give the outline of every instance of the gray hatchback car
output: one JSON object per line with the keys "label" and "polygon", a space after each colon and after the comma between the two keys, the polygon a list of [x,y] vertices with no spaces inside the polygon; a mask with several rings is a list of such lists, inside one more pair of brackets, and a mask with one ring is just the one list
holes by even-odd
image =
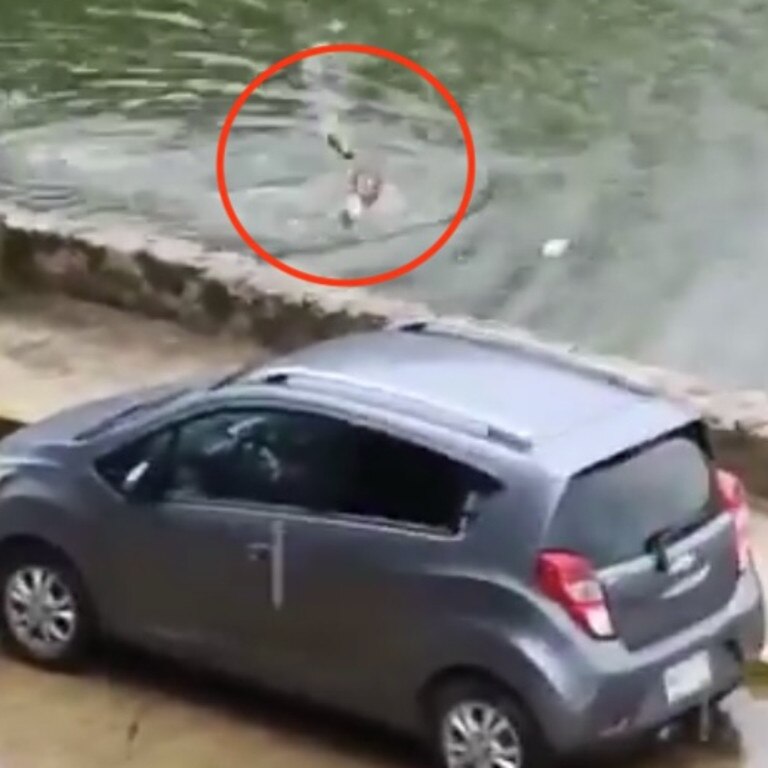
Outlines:
{"label": "gray hatchback car", "polygon": [[758,653],[765,632],[762,598],[748,548],[746,495],[738,479],[715,466],[705,426],[697,415],[650,393],[546,352],[533,351],[487,333],[440,324],[417,323],[318,343],[259,368],[135,392],[68,410],[13,434],[0,443],[0,581],[3,635],[10,649],[37,664],[59,666],[75,662],[96,635],[121,639],[427,737],[445,768],[534,768],[560,756],[654,731],[721,698],[739,685],[745,661]]}

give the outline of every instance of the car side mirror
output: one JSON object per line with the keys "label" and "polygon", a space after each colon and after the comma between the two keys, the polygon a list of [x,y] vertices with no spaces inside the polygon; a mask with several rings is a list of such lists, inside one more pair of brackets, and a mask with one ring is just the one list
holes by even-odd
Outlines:
{"label": "car side mirror", "polygon": [[151,501],[157,497],[160,485],[159,481],[161,477],[160,462],[154,462],[148,459],[144,459],[133,467],[125,476],[121,484],[121,490],[128,499],[135,501]]}

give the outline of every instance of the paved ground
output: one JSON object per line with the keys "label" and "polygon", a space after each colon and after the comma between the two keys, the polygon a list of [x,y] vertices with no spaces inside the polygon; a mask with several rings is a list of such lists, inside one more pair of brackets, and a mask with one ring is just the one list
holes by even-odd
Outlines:
{"label": "paved ground", "polygon": [[24,295],[0,297],[0,415],[25,420],[34,420],[53,410],[89,397],[102,396],[142,382],[158,383],[198,371],[237,364],[259,354],[259,350],[252,345],[196,335],[181,329],[173,323],[139,318],[111,308],[78,302],[56,295]]}
{"label": "paved ground", "polygon": [[[136,654],[110,650],[80,677],[44,674],[0,657],[0,768],[161,768],[327,768],[416,768],[422,764],[412,746],[350,723],[282,702],[257,691],[236,690]],[[146,381],[158,381],[212,366],[228,365],[255,354],[247,345],[222,344],[185,333],[172,324],[142,320],[115,311],[55,298],[25,298],[0,301],[0,402],[19,417],[35,419],[67,402],[118,390],[141,375]],[[673,764],[687,768],[764,768],[768,763],[768,739],[764,733],[768,717],[768,691],[741,691],[729,704],[730,717],[718,731],[716,743],[698,748],[682,745],[644,753],[630,764],[635,768],[661,768]],[[768,517],[755,516],[753,536],[760,559],[768,565]],[[624,759],[611,764],[629,765]]]}
{"label": "paved ground", "polygon": [[[151,659],[112,650],[82,677],[45,674],[0,658],[0,765],[4,768],[113,768],[133,766],[140,768],[262,768],[419,768],[424,765],[413,745],[346,721],[272,698],[262,692],[236,690]],[[768,717],[768,690],[764,701],[755,693],[740,692],[729,705],[731,715],[718,729],[714,743],[699,747],[683,743],[663,748],[649,747],[631,761],[623,758],[605,762],[607,768],[662,768],[674,764],[684,768],[764,768],[768,761],[768,745],[763,734]],[[596,768],[591,761],[577,768]]]}
{"label": "paved ground", "polygon": [[90,672],[80,677],[46,674],[0,659],[0,765],[4,768],[107,768],[138,765],[142,768],[297,768],[301,766],[316,768],[408,768],[419,764],[409,757],[409,745],[391,745],[378,734],[370,734],[265,697],[236,690],[169,669],[167,665],[114,650]]}

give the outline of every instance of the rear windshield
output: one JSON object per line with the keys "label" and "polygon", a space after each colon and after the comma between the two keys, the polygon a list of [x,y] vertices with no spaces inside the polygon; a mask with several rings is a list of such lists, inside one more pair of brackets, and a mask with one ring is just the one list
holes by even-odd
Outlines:
{"label": "rear windshield", "polygon": [[710,518],[714,511],[712,501],[712,477],[708,459],[695,440],[686,436],[675,436],[614,462],[602,465],[575,477],[568,485],[554,518],[548,540],[551,547],[571,550],[589,557],[596,567],[607,567],[645,554],[652,538],[663,531],[674,536],[684,535]]}

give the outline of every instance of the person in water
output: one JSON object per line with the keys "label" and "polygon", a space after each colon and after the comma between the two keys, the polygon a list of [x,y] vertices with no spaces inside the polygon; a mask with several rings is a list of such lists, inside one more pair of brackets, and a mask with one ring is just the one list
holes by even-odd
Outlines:
{"label": "person in water", "polygon": [[375,209],[383,213],[393,212],[400,208],[400,196],[396,189],[384,180],[383,165],[370,156],[362,157],[352,145],[348,132],[342,124],[339,116],[347,89],[348,73],[336,60],[317,57],[306,61],[304,70],[306,81],[310,88],[310,106],[328,146],[349,165],[347,173],[345,202],[338,219],[344,228],[349,228],[370,210]]}
{"label": "person in water", "polygon": [[384,181],[380,170],[359,165],[355,165],[348,171],[347,188],[347,194],[344,208],[339,215],[340,222],[345,228],[349,228],[368,210],[377,203],[384,187]]}
{"label": "person in water", "polygon": [[346,228],[350,228],[362,215],[376,204],[385,188],[382,167],[371,158],[362,159],[352,147],[344,133],[340,129],[338,119],[326,124],[326,143],[344,160],[350,162],[347,177],[345,205],[339,215],[340,222]]}

